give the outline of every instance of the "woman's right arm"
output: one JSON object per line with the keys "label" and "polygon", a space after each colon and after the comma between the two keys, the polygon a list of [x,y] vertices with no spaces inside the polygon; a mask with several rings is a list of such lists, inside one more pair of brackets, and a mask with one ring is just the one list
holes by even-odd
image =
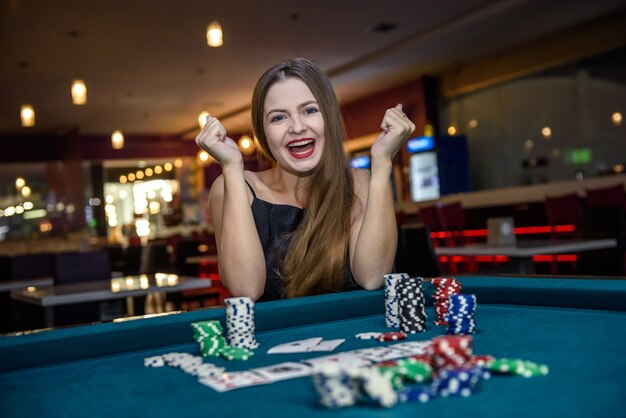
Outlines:
{"label": "woman's right arm", "polygon": [[263,294],[266,277],[263,251],[252,214],[248,192],[244,177],[243,160],[236,143],[226,136],[226,131],[217,119],[208,117],[207,123],[196,139],[196,143],[210,154],[221,164],[223,173],[212,185],[209,197],[209,209],[214,228],[218,252],[220,278],[233,296],[246,296],[256,300]]}

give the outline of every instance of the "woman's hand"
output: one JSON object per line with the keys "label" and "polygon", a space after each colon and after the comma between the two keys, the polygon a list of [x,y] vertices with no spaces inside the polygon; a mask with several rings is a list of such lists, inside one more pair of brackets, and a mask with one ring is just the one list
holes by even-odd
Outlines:
{"label": "woman's hand", "polygon": [[223,167],[232,164],[243,164],[243,158],[236,142],[227,136],[225,129],[218,119],[209,115],[206,119],[206,123],[204,127],[195,139],[197,145],[201,148],[206,151]]}
{"label": "woman's hand", "polygon": [[381,126],[382,131],[371,148],[371,154],[373,158],[388,158],[390,161],[393,157],[415,129],[415,125],[409,120],[402,110],[402,105],[399,104],[393,108],[388,109],[385,113]]}

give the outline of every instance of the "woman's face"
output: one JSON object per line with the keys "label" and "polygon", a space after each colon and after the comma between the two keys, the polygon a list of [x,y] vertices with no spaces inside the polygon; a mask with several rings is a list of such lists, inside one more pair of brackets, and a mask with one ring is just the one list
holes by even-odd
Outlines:
{"label": "woman's face", "polygon": [[324,140],[324,121],[319,107],[313,94],[306,84],[298,78],[288,78],[274,83],[269,89],[266,95],[263,114],[263,126],[270,151],[280,167],[295,174],[304,174],[313,170],[319,163],[323,154]]}

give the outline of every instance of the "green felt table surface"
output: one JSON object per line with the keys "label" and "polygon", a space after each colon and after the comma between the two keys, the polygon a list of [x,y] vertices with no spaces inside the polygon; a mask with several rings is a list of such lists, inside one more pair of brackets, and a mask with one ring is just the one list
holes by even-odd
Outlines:
{"label": "green felt table surface", "polygon": [[[478,294],[479,306],[475,316],[478,330],[474,337],[474,353],[520,358],[550,365],[550,375],[531,379],[497,375],[482,383],[480,390],[468,398],[437,398],[426,404],[400,404],[391,409],[358,406],[336,410],[327,410],[319,406],[310,378],[302,378],[220,393],[198,383],[194,377],[172,368],[145,368],[142,363],[145,357],[175,351],[198,353],[189,323],[206,319],[224,319],[224,309],[213,309],[119,323],[109,323],[0,338],[0,417],[60,416],[163,417],[181,416],[192,417],[314,417],[330,416],[353,417],[454,417],[563,417],[626,416],[626,282],[606,280],[573,280],[470,277],[461,279],[465,291]],[[359,291],[256,304],[257,339],[261,345],[251,360],[244,362],[211,361],[232,371],[241,370],[325,355],[321,353],[267,355],[266,350],[277,344],[310,337],[345,338],[345,342],[335,352],[393,344],[356,340],[355,333],[370,331],[385,331],[382,291]],[[410,340],[425,340],[444,334],[445,328],[429,325],[425,333],[410,336]],[[429,319],[435,318],[432,308],[427,308]]]}

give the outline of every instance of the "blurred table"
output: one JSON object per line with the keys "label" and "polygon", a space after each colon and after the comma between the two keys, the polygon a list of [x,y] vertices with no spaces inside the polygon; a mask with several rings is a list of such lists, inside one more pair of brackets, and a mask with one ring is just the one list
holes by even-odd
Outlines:
{"label": "blurred table", "polygon": [[41,307],[44,311],[44,322],[46,327],[54,326],[54,307],[90,302],[103,302],[148,295],[154,293],[167,293],[206,288],[210,288],[212,284],[211,280],[204,278],[184,276],[180,276],[173,274],[158,273],[154,275],[144,275],[113,278],[111,280],[86,282],[46,287],[31,286],[25,289],[18,289],[11,291],[11,298],[16,301]]}
{"label": "blurred table", "polygon": [[593,240],[579,239],[561,240],[547,239],[545,240],[521,240],[514,244],[508,245],[496,245],[484,243],[478,243],[452,247],[435,247],[434,250],[437,256],[497,256],[501,255],[509,257],[510,262],[507,265],[500,268],[501,272],[524,274],[535,274],[533,256],[545,254],[559,254],[613,248],[617,246],[617,240],[613,239],[601,239]]}
{"label": "blurred table", "polygon": [[213,263],[217,263],[218,259],[218,255],[200,255],[196,256],[191,256],[186,258],[185,261],[188,264],[192,264]]}
{"label": "blurred table", "polygon": [[24,279],[5,281],[0,282],[0,292],[6,292],[11,291],[17,289],[21,289],[33,286],[38,287],[44,287],[53,285],[53,277],[40,277],[38,278],[34,278]]}

